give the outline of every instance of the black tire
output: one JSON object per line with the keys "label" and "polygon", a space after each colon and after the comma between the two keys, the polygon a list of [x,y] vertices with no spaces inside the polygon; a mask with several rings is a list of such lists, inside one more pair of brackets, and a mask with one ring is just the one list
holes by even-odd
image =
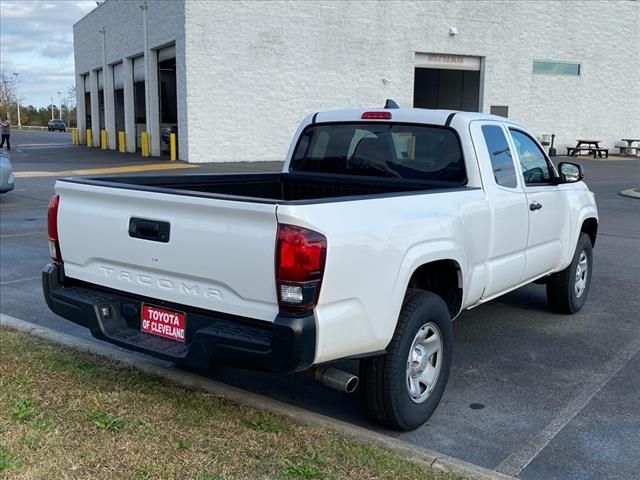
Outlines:
{"label": "black tire", "polygon": [[[551,310],[557,313],[572,314],[578,312],[583,306],[586,301],[591,281],[593,270],[592,242],[586,233],[582,232],[579,237],[574,255],[571,263],[567,268],[560,272],[551,275],[548,280],[546,289],[549,306]],[[586,273],[583,277],[585,281],[584,287],[579,295],[576,286],[576,278],[578,266],[583,253],[585,254],[587,265]]]}
{"label": "black tire", "polygon": [[[452,360],[452,326],[451,315],[447,306],[441,297],[433,293],[417,290],[409,290],[406,295],[393,338],[387,348],[387,355],[360,361],[361,394],[365,408],[371,416],[385,426],[394,429],[407,431],[418,428],[428,420],[435,410],[444,392],[447,383]],[[420,329],[427,324],[432,324],[438,328],[442,341],[440,370],[430,394],[421,403],[417,403],[410,397],[407,374],[409,354],[415,337]]]}

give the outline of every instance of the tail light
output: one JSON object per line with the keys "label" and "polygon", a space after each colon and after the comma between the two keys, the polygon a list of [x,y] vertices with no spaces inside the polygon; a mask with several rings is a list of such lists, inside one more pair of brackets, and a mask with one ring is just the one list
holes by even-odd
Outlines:
{"label": "tail light", "polygon": [[280,224],[278,228],[276,256],[276,280],[278,300],[281,310],[290,311],[299,311],[312,309],[316,306],[323,278],[326,257],[327,243],[325,236],[312,230],[292,225]]}
{"label": "tail light", "polygon": [[59,195],[53,195],[50,200],[48,208],[48,232],[49,246],[51,257],[55,262],[59,263],[63,262],[61,254],[58,236],[58,210],[60,198]]}

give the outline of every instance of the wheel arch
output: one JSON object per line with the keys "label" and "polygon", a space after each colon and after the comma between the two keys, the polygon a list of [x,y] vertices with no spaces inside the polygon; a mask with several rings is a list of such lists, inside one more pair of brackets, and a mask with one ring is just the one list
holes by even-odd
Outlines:
{"label": "wheel arch", "polygon": [[592,247],[595,247],[598,229],[598,220],[595,216],[591,216],[583,219],[580,230],[580,233],[584,232],[588,235],[591,241]]}
{"label": "wheel arch", "polygon": [[571,262],[574,256],[581,233],[586,233],[590,238],[592,247],[595,246],[597,235],[599,222],[598,213],[596,207],[591,205],[581,208],[578,214],[574,217],[576,220],[574,225],[572,225],[571,236],[563,250],[563,254],[562,263],[556,271],[560,271],[568,266]]}
{"label": "wheel arch", "polygon": [[434,260],[421,264],[414,269],[407,283],[407,289],[416,289],[435,293],[443,299],[449,310],[452,319],[458,315],[461,309],[464,291],[462,270],[459,262],[450,258]]}
{"label": "wheel arch", "polygon": [[399,274],[396,280],[394,297],[396,308],[395,315],[399,315],[407,290],[411,288],[432,292],[442,297],[450,311],[452,320],[460,313],[464,301],[465,283],[466,279],[465,268],[467,264],[465,252],[454,239],[441,239],[441,240],[415,245],[408,250],[401,264]]}

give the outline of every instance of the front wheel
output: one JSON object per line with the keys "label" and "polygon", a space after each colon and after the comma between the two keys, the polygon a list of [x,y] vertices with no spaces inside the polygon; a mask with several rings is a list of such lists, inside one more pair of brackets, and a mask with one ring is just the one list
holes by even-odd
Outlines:
{"label": "front wheel", "polygon": [[552,311],[559,313],[573,314],[580,310],[586,301],[591,282],[593,267],[592,245],[589,237],[586,233],[581,233],[577,243],[576,249],[571,263],[566,269],[550,276],[547,282],[547,296],[549,305]]}
{"label": "front wheel", "polygon": [[413,430],[422,425],[434,412],[441,398],[447,383],[452,360],[452,327],[451,316],[447,306],[440,296],[429,292],[414,290],[409,290],[405,298],[394,335],[387,349],[387,354],[377,358],[361,360],[360,366],[361,391],[364,404],[370,415],[387,427],[400,430]]}

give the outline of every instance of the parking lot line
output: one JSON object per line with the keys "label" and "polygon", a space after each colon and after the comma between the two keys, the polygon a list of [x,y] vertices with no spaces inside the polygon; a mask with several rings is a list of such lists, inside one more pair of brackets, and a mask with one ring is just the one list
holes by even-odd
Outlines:
{"label": "parking lot line", "polygon": [[28,236],[35,235],[43,235],[48,232],[43,230],[41,231],[26,232],[20,233],[8,234],[0,235],[0,239],[18,237]]}
{"label": "parking lot line", "polygon": [[61,143],[44,143],[42,144],[18,144],[17,147],[40,147],[59,146],[72,146],[71,142],[67,144]]}
{"label": "parking lot line", "polygon": [[20,178],[45,177],[67,176],[80,175],[90,175],[109,174],[124,173],[141,172],[148,171],[181,169],[198,168],[197,165],[182,163],[154,163],[156,164],[134,165],[119,167],[112,167],[58,171],[30,171],[14,172],[15,177]]}
{"label": "parking lot line", "polygon": [[525,469],[568,424],[599,392],[605,386],[640,350],[640,337],[620,351],[618,355],[611,359],[585,383],[580,393],[559,412],[544,429],[532,436],[530,440],[520,449],[512,453],[494,469],[501,473],[516,477]]}
{"label": "parking lot line", "polygon": [[41,279],[41,276],[34,276],[36,277],[31,277],[6,281],[2,282],[0,282],[0,286],[2,286],[14,284],[31,281],[39,279]]}

